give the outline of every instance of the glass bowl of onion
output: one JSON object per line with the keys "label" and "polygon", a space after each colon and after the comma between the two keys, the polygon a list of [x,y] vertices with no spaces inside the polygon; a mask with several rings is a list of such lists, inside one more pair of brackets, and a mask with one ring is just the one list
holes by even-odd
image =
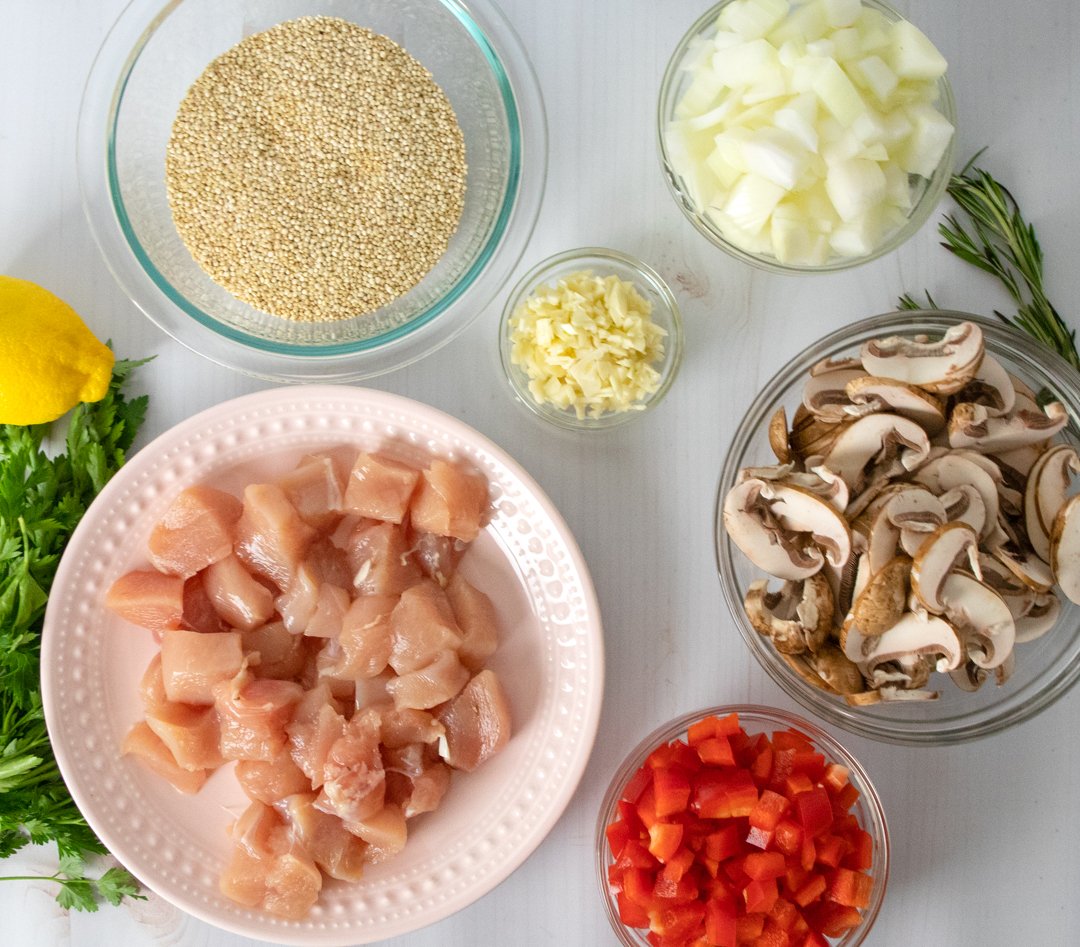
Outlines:
{"label": "glass bowl of onion", "polygon": [[[1006,325],[955,311],[892,312],[862,320],[827,335],[790,360],[759,392],[736,429],[720,474],[714,519],[717,569],[732,618],[747,647],[775,683],[815,716],[858,735],[895,744],[943,746],[986,737],[1028,720],[1060,699],[1080,678],[1080,560],[1071,557],[1073,536],[1080,545],[1080,500],[1069,500],[1080,461],[1080,378],[1067,363],[1040,343]],[[761,545],[758,523],[775,527],[776,544]],[[822,515],[809,532],[801,532],[813,510]],[[796,556],[788,565],[772,554],[783,550]],[[820,570],[809,563],[816,549],[823,552]],[[808,541],[797,549],[787,541],[800,536]]]}
{"label": "glass bowl of onion", "polygon": [[665,180],[679,208],[702,235],[732,256],[768,271],[795,274],[840,271],[877,258],[899,247],[924,224],[944,194],[952,170],[956,111],[943,57],[922,32],[882,0],[849,0],[828,4],[795,0],[791,4],[760,0],[722,0],[699,18],[678,44],[663,76],[658,103],[658,145]]}
{"label": "glass bowl of onion", "polygon": [[[881,800],[862,766],[840,742],[813,723],[781,709],[749,705],[724,705],[688,713],[657,728],[632,750],[614,775],[597,815],[595,858],[596,876],[608,921],[623,947],[647,947],[661,937],[664,943],[826,943],[841,947],[857,947],[868,938],[883,902],[889,874],[890,836]],[[814,818],[811,803],[823,803],[820,820]]]}
{"label": "glass bowl of onion", "polygon": [[556,254],[533,267],[509,293],[499,326],[499,351],[502,367],[516,401],[533,415],[565,431],[598,431],[618,427],[644,414],[659,404],[674,382],[683,354],[683,328],[679,305],[663,278],[649,265],[624,252],[600,247],[583,247]]}

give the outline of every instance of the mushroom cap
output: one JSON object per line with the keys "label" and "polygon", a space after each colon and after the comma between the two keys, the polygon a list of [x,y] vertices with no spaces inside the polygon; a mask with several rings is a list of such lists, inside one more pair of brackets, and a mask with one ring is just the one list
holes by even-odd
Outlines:
{"label": "mushroom cap", "polygon": [[770,420],[768,431],[768,437],[771,448],[779,463],[789,463],[792,458],[791,449],[788,437],[788,429],[786,411],[784,407],[780,406],[773,415]]}
{"label": "mushroom cap", "polygon": [[825,559],[821,550],[811,544],[801,544],[773,518],[761,494],[766,482],[759,479],[750,478],[732,487],[725,497],[722,512],[723,527],[732,541],[748,559],[765,572],[777,578],[796,581],[807,578],[820,570]]}
{"label": "mushroom cap", "polygon": [[906,607],[908,580],[913,562],[905,556],[897,556],[871,577],[854,603],[851,614],[856,626],[864,637],[874,637],[883,633],[898,622]]}
{"label": "mushroom cap", "polygon": [[1080,494],[1069,499],[1056,515],[1051,531],[1050,562],[1053,574],[1064,595],[1073,603],[1080,604]]}
{"label": "mushroom cap", "polygon": [[845,391],[850,403],[855,406],[877,404],[881,410],[911,419],[920,425],[930,438],[945,428],[946,418],[943,400],[917,387],[894,379],[869,376],[861,373],[847,383]]}
{"label": "mushroom cap", "polygon": [[775,648],[782,653],[799,653],[817,650],[826,640],[833,623],[834,603],[832,592],[826,577],[820,572],[799,583],[786,582],[778,592],[769,593],[767,580],[757,580],[749,586],[744,602],[745,611],[753,627],[761,634],[770,638]]}
{"label": "mushroom cap", "polygon": [[935,394],[950,394],[960,390],[975,376],[984,356],[984,344],[982,330],[972,322],[963,322],[949,328],[939,341],[918,341],[902,336],[895,336],[866,342],[861,349],[861,363],[868,375],[890,378],[923,388]]}
{"label": "mushroom cap", "polygon": [[813,543],[824,551],[826,557],[833,565],[842,566],[851,554],[851,533],[845,518],[826,499],[803,487],[781,482],[761,481],[763,485],[759,494],[769,503],[770,511],[782,528],[790,532],[811,534]]}
{"label": "mushroom cap", "polygon": [[957,633],[950,623],[936,616],[925,619],[912,612],[905,612],[899,621],[871,642],[863,660],[863,667],[869,671],[881,664],[914,655],[937,655],[936,666],[938,670],[950,670],[958,666],[963,656],[963,647]]}
{"label": "mushroom cap", "polygon": [[824,464],[844,480],[853,491],[857,491],[874,478],[873,473],[885,476],[896,475],[915,468],[925,459],[930,449],[929,439],[921,426],[912,420],[891,413],[877,413],[860,418],[841,432],[825,455]]}
{"label": "mushroom cap", "polygon": [[1031,469],[1027,482],[1024,498],[1024,521],[1028,538],[1036,554],[1045,561],[1050,562],[1050,535],[1057,512],[1064,506],[1073,473],[1080,473],[1080,456],[1070,445],[1055,445],[1041,455]]}
{"label": "mushroom cap", "polygon": [[971,448],[983,453],[1006,452],[1049,439],[1065,427],[1069,419],[1067,410],[1059,402],[1052,402],[1042,411],[1019,409],[1004,417],[992,417],[985,406],[969,403],[956,405],[951,412],[948,425],[949,445],[955,448]]}
{"label": "mushroom cap", "polygon": [[983,668],[992,669],[1001,664],[1012,651],[1015,638],[1015,624],[1008,606],[995,591],[975,578],[960,572],[953,572],[946,577],[941,593],[945,615],[963,639],[968,659]]}
{"label": "mushroom cap", "polygon": [[853,415],[847,409],[853,406],[847,394],[847,387],[850,382],[866,376],[864,371],[860,365],[853,369],[841,369],[810,376],[804,386],[803,393],[803,406],[818,418],[837,421],[842,420]]}
{"label": "mushroom cap", "polygon": [[945,612],[945,603],[941,597],[946,578],[963,559],[967,558],[977,576],[982,575],[978,557],[978,538],[974,531],[965,524],[953,522],[939,527],[926,541],[914,558],[911,569],[911,587],[914,594],[925,608],[934,613]]}

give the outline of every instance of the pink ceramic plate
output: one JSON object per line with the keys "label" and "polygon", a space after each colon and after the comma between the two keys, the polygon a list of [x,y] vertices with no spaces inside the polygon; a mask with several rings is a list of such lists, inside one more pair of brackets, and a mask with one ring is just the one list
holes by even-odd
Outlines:
{"label": "pink ceramic plate", "polygon": [[[75,533],[61,564],[49,603],[44,634],[42,685],[47,723],[62,773],[85,817],[112,852],[152,890],[191,914],[227,930],[280,943],[322,945],[364,943],[406,933],[452,914],[497,886],[539,845],[565,808],[583,772],[598,726],[603,680],[602,634],[598,608],[586,566],[563,520],[532,479],[499,448],[462,423],[430,407],[390,394],[354,388],[306,387],[271,390],[229,401],[175,427],[138,453],[99,496]],[[410,822],[410,840],[401,856],[370,869],[360,884],[329,883],[308,919],[293,923],[235,905],[218,892],[218,877],[229,851],[225,828],[247,804],[228,766],[214,775],[197,796],[183,796],[117,750],[126,731],[141,717],[137,684],[156,647],[149,634],[141,634],[102,608],[105,592],[119,575],[146,562],[144,548],[151,527],[179,491],[199,481],[238,491],[245,484],[285,472],[304,454],[342,444],[383,450],[415,463],[434,455],[463,459],[485,472],[492,486],[495,514],[462,563],[466,576],[494,599],[504,637],[492,662],[511,701],[515,735],[502,753],[472,774],[457,774],[441,809]]]}

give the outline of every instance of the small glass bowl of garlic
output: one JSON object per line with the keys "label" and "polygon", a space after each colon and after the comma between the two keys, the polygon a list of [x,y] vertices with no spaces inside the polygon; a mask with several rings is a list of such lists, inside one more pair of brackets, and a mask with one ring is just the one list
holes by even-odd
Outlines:
{"label": "small glass bowl of garlic", "polygon": [[928,37],[882,0],[722,0],[698,19],[675,48],[662,81],[658,107],[659,151],[667,185],[680,209],[701,234],[734,257],[775,273],[814,273],[841,270],[873,260],[899,247],[925,223],[945,192],[952,171],[956,114],[945,59]]}
{"label": "small glass bowl of garlic", "polygon": [[509,294],[500,324],[500,355],[504,372],[518,401],[535,415],[565,430],[595,430],[613,428],[637,417],[660,402],[672,384],[682,358],[683,342],[682,320],[677,301],[663,279],[651,267],[623,252],[605,248],[587,247],[566,251],[544,260],[527,273]]}

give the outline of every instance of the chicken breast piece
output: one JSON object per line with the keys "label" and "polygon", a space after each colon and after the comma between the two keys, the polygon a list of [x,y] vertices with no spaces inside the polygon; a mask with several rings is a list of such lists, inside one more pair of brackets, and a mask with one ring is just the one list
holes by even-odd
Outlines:
{"label": "chicken breast piece", "polygon": [[444,758],[449,765],[457,769],[471,771],[500,750],[510,739],[511,726],[509,706],[494,671],[486,670],[476,675],[448,705],[439,711],[438,718],[446,730]]}
{"label": "chicken breast piece", "polygon": [[402,523],[420,475],[418,470],[378,454],[362,452],[358,456],[350,474],[345,496],[345,507],[348,511],[367,517],[396,524]]}
{"label": "chicken breast piece", "polygon": [[207,486],[198,485],[186,489],[179,494],[153,529],[148,541],[148,552],[151,563],[162,572],[186,578],[232,553],[236,529],[242,508],[241,502],[233,495]]}

